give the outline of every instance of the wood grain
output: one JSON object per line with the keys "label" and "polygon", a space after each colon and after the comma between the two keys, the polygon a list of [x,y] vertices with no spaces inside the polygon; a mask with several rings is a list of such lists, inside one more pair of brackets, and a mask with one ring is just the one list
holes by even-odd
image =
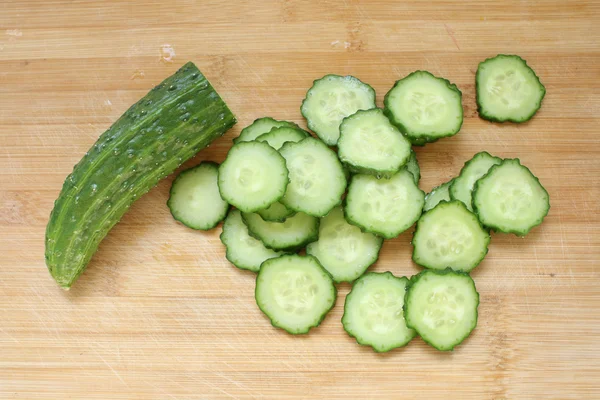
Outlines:
{"label": "wood grain", "polygon": [[[418,1],[265,1],[257,2],[189,1],[71,1],[3,0],[0,5],[0,399],[350,399],[400,398],[439,399],[600,399],[600,207],[600,1]],[[223,138],[184,166],[206,159],[222,161],[234,135],[255,118],[267,115],[304,124],[298,108],[311,81],[327,73],[352,74],[370,83],[377,91],[378,103],[395,80],[416,69],[425,69],[456,82],[463,92],[466,119],[460,135],[417,149],[423,176],[421,186],[425,191],[457,174],[465,161],[482,149],[502,157],[518,157],[538,175],[550,193],[552,207],[546,221],[525,238],[494,234],[488,258],[473,272],[481,298],[479,327],[464,344],[449,354],[437,352],[417,338],[405,348],[381,356],[359,346],[343,332],[340,321],[347,285],[341,285],[337,305],[321,326],[306,337],[293,337],[272,328],[253,302],[254,276],[229,266],[218,238],[220,227],[209,233],[194,232],[174,222],[165,205],[172,176],[138,201],[102,244],[88,269],[70,292],[62,292],[47,273],[43,256],[43,237],[49,213],[66,175],[97,137],[136,100],[189,59],[199,65],[241,121]],[[532,121],[521,125],[488,123],[477,117],[474,96],[474,74],[478,62],[497,53],[517,53],[529,61],[548,89],[542,109]],[[386,243],[375,270],[410,276],[419,270],[410,260],[410,231]],[[174,48],[173,63],[160,61],[163,44]]]}

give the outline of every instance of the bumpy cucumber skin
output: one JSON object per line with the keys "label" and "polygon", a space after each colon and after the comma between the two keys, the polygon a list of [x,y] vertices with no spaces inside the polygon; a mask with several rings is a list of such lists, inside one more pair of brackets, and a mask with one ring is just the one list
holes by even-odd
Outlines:
{"label": "bumpy cucumber skin", "polygon": [[416,156],[416,153],[411,148],[411,155],[408,160],[405,166],[405,167],[413,176],[415,184],[418,186],[421,178],[420,167],[418,163],[418,160]]}
{"label": "bumpy cucumber skin", "polygon": [[[464,110],[462,106],[462,93],[455,84],[444,78],[436,76],[427,71],[422,70],[418,70],[411,73],[405,77],[395,82],[394,86],[387,92],[384,98],[384,112],[389,119],[411,142],[414,146],[424,146],[425,144],[434,142],[442,138],[453,136],[459,132],[464,121]],[[403,81],[410,78],[413,75],[422,73],[427,74],[436,79],[443,81],[449,89],[458,93],[461,100],[461,123],[455,131],[439,135],[420,135],[416,136],[408,130],[406,126],[399,121],[394,115],[389,106],[389,94]]]}
{"label": "bumpy cucumber skin", "polygon": [[136,199],[147,192],[184,162],[224,133],[236,123],[236,118],[196,66],[190,62],[153,89],[144,97],[125,112],[97,141],[68,176],[56,201],[47,226],[45,259],[50,273],[61,287],[68,289],[84,270],[104,237],[121,218]]}
{"label": "bumpy cucumber skin", "polygon": [[[377,348],[370,344],[362,341],[359,337],[355,335],[347,329],[345,321],[346,317],[346,306],[353,291],[350,291],[346,297],[344,305],[344,313],[341,320],[342,322],[343,328],[349,336],[353,337],[359,345],[370,347],[377,353],[385,353],[397,348],[405,347],[416,335],[416,331],[413,329],[414,334],[406,341],[397,343],[386,348]],[[406,281],[408,282],[406,288],[407,290],[410,283],[410,279],[406,277],[397,277],[393,275],[390,271],[382,272],[384,273],[371,272],[364,274],[354,282],[356,283],[360,280],[368,277],[372,275],[388,275],[395,279]]]}
{"label": "bumpy cucumber skin", "polygon": [[313,230],[309,236],[303,241],[297,244],[292,246],[279,248],[271,246],[265,242],[263,238],[252,229],[245,216],[246,213],[242,213],[242,220],[246,225],[248,229],[249,235],[256,239],[261,241],[265,247],[272,250],[285,252],[288,253],[292,253],[296,252],[300,250],[310,243],[314,242],[318,239],[320,220],[319,218],[314,217],[317,221]]}
{"label": "bumpy cucumber skin", "polygon": [[[452,184],[453,183],[455,178],[451,179],[451,180],[441,184],[434,188],[428,193],[426,194],[425,199],[425,204],[423,208],[423,212],[429,211],[439,204],[442,201],[449,201],[451,200],[449,192],[449,189]],[[437,190],[444,190],[444,187],[448,192],[448,197],[447,199],[443,199],[438,202],[434,206],[430,207],[428,203],[428,200],[433,193]]]}
{"label": "bumpy cucumber skin", "polygon": [[[408,327],[415,330],[420,335],[424,342],[441,351],[452,351],[457,346],[461,344],[464,340],[468,338],[476,327],[478,322],[478,307],[480,303],[480,295],[476,288],[475,283],[468,273],[455,271],[448,267],[446,270],[432,270],[426,269],[415,275],[410,278],[409,284],[405,295],[404,310],[406,323]],[[469,332],[467,332],[465,336],[459,339],[449,347],[438,347],[425,336],[421,335],[414,326],[410,325],[410,292],[411,288],[426,274],[446,275],[449,274],[467,276],[472,285],[477,297],[477,303],[475,307],[475,321],[474,325]]]}
{"label": "bumpy cucumber skin", "polygon": [[[258,306],[261,311],[265,315],[269,318],[270,322],[273,327],[281,329],[288,333],[292,335],[298,335],[307,334],[310,330],[310,329],[318,327],[320,325],[327,315],[335,305],[337,297],[337,289],[332,279],[332,284],[331,286],[334,299],[330,308],[324,311],[324,312],[316,322],[316,323],[306,328],[306,330],[302,331],[293,332],[289,330],[282,326],[277,325],[270,317],[264,309],[260,305],[260,303],[257,297],[257,284],[255,286],[255,299]],[[285,257],[308,257],[314,260],[319,267],[331,278],[330,274],[323,268],[319,262],[314,256],[308,255],[304,256],[294,255],[284,255],[279,257],[266,260],[262,263],[256,278],[257,283],[260,277],[260,271],[267,262],[272,262],[278,258]]]}
{"label": "bumpy cucumber skin", "polygon": [[[455,183],[463,174],[467,169],[471,163],[475,161],[479,156],[486,155],[500,163],[503,161],[500,157],[492,156],[489,152],[483,151],[476,154],[469,160],[464,164],[458,176],[452,180],[449,188],[450,200],[460,200],[456,198],[454,192],[453,187]],[[471,206],[472,208],[472,203]]]}
{"label": "bumpy cucumber skin", "polygon": [[[497,56],[489,58],[479,63],[478,66],[475,83],[476,85],[476,100],[478,113],[481,118],[493,122],[507,122],[520,123],[528,121],[534,116],[541,107],[543,99],[544,99],[546,92],[545,86],[541,82],[534,70],[530,67],[524,59],[517,55],[498,54]],[[538,105],[529,116],[522,119],[504,118],[499,118],[486,113],[485,112],[481,103],[479,94],[480,88],[480,81],[479,76],[480,72],[480,68],[484,63],[497,58],[516,58],[522,61],[526,67],[530,69],[536,79],[542,90],[542,95]]]}
{"label": "bumpy cucumber skin", "polygon": [[[234,145],[242,141],[246,141],[245,136],[247,136],[251,130],[254,125],[263,121],[269,121],[273,123],[278,125],[273,127],[287,126],[300,129],[298,125],[292,122],[276,120],[270,117],[262,117],[254,120],[251,124],[244,128],[243,128],[238,137],[233,139]],[[264,132],[251,139],[253,140],[257,137],[265,133],[268,133],[272,128],[265,132]]]}
{"label": "bumpy cucumber skin", "polygon": [[474,187],[472,197],[473,201],[472,203],[474,211],[480,221],[482,221],[479,210],[476,205],[475,199],[476,193],[479,188],[479,183],[483,181],[484,178],[491,176],[495,169],[501,167],[504,163],[515,162],[520,166],[526,169],[531,176],[535,179],[546,194],[548,201],[545,212],[538,221],[527,229],[519,230],[515,230],[495,225],[487,224],[483,224],[483,226],[496,232],[511,233],[521,237],[525,236],[535,227],[541,224],[544,218],[548,215],[550,208],[550,198],[549,194],[545,188],[540,182],[538,177],[533,174],[527,167],[521,164],[520,159],[517,158],[513,159],[504,159],[501,164],[492,166],[486,175],[485,175],[476,182]]}

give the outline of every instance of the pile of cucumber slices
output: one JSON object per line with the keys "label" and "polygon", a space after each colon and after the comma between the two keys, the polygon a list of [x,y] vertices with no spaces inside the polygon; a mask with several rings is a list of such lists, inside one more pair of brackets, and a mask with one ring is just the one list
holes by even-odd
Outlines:
{"label": "pile of cucumber slices", "polygon": [[[455,85],[426,71],[417,71],[396,82],[386,95],[383,109],[376,108],[374,88],[351,76],[327,75],[313,83],[300,109],[315,137],[294,123],[261,117],[242,130],[221,165],[206,161],[180,174],[173,183],[168,204],[174,218],[192,229],[209,230],[224,220],[221,240],[226,248],[226,258],[238,268],[256,272],[256,303],[274,326],[293,334],[302,334],[319,325],[337,301],[336,282],[352,282],[352,288],[345,301],[342,327],[358,342],[382,353],[405,345],[417,334],[438,350],[451,350],[463,341],[476,326],[479,295],[469,274],[487,255],[491,230],[524,236],[547,216],[550,197],[539,181],[518,159],[502,159],[481,151],[468,161],[457,177],[425,194],[419,187],[420,171],[412,145],[423,145],[458,133],[463,121],[462,94]],[[546,91],[533,70],[518,56],[500,55],[480,63],[476,76],[477,100],[480,117],[493,121],[528,121],[539,108]],[[392,239],[415,225],[412,260],[426,269],[410,278],[365,271],[377,261],[384,239]]]}

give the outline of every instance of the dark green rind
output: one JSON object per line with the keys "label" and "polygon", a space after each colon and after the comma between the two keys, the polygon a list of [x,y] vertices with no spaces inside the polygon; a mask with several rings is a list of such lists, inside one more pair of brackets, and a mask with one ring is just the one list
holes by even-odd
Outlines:
{"label": "dark green rind", "polygon": [[285,208],[285,213],[277,213],[268,209],[273,206],[273,204],[266,208],[256,211],[256,214],[260,215],[263,220],[267,222],[285,222],[286,219],[295,215],[296,211],[291,210],[279,203]]}
{"label": "dark green rind", "polygon": [[275,127],[287,126],[300,129],[298,125],[292,122],[286,121],[282,121],[276,120],[270,117],[262,117],[254,120],[251,124],[246,127],[242,129],[239,136],[233,139],[234,145],[242,141],[248,141],[255,140],[259,136],[270,131],[272,128],[266,131],[255,134],[253,130],[256,124],[265,121],[269,121],[273,123]]}
{"label": "dark green rind", "polygon": [[416,185],[418,186],[420,179],[421,175],[420,173],[420,169],[416,155],[416,153],[411,148],[411,155],[408,160],[405,166],[405,167],[413,176]]}
{"label": "dark green rind", "polygon": [[[534,70],[530,67],[524,59],[517,55],[498,54],[497,56],[489,58],[479,63],[476,75],[476,100],[478,113],[481,118],[493,122],[507,122],[520,123],[528,121],[534,116],[541,107],[543,99],[544,99],[546,92],[545,86],[541,82]],[[542,91],[542,95],[538,104],[534,111],[530,115],[523,119],[501,118],[488,114],[483,110],[483,106],[480,102],[479,93],[480,87],[479,76],[480,66],[489,61],[499,57],[504,58],[517,58],[524,63],[525,66],[530,69],[537,81]]]}
{"label": "dark green rind", "polygon": [[[263,134],[258,137],[254,140],[266,142],[271,145],[271,143],[269,143],[269,139],[274,138],[280,135],[284,132],[282,128],[287,128],[292,130],[300,135],[299,140],[289,140],[283,143],[282,146],[289,141],[295,142],[300,141],[305,138],[310,136],[310,134],[304,130],[298,127],[280,126],[282,127],[276,127],[272,128],[269,132]],[[280,150],[277,147],[276,150]]]}
{"label": "dark green rind", "polygon": [[[449,192],[449,188],[452,184],[455,179],[456,178],[454,178],[449,181],[443,183],[439,185],[434,188],[428,193],[426,194],[425,199],[425,203],[423,208],[423,212],[429,211],[430,210],[434,208],[442,201],[449,201],[451,200]],[[443,199],[441,200],[432,207],[426,209],[429,196],[433,194],[436,190],[441,190],[444,186],[448,186],[448,197],[447,199]]]}
{"label": "dark green rind", "polygon": [[208,230],[212,229],[225,219],[228,213],[230,208],[229,203],[224,208],[223,213],[215,217],[215,222],[212,224],[200,227],[187,222],[183,219],[177,216],[174,212],[171,206],[171,199],[175,194],[174,190],[179,179],[189,173],[197,169],[204,168],[214,168],[217,173],[218,171],[219,164],[211,161],[203,161],[198,165],[194,167],[188,169],[181,172],[172,183],[169,194],[169,198],[167,202],[167,206],[170,210],[171,214],[175,220],[192,229],[197,230]]}
{"label": "dark green rind", "polygon": [[319,326],[331,310],[335,305],[337,297],[337,289],[334,284],[332,279],[331,290],[332,288],[332,295],[334,299],[330,308],[324,311],[324,312],[316,322],[315,324],[308,326],[305,330],[301,330],[294,332],[289,330],[284,327],[278,325],[273,320],[269,314],[261,307],[261,303],[258,298],[257,294],[257,290],[258,284],[260,277],[260,272],[265,264],[265,263],[274,262],[280,258],[285,257],[308,257],[312,259],[328,276],[330,276],[328,272],[324,269],[315,257],[308,255],[304,256],[294,255],[285,255],[279,257],[266,260],[261,266],[259,271],[257,275],[255,287],[255,298],[257,305],[261,311],[268,317],[273,327],[281,329],[288,333],[292,335],[296,335],[307,334],[311,329]]}
{"label": "dark green rind", "polygon": [[[475,263],[464,270],[456,270],[459,272],[470,272],[481,263],[489,251],[489,245],[491,238],[489,234],[489,230],[482,224],[475,213],[468,210],[465,205],[461,201],[457,200],[452,200],[450,201],[442,201],[438,203],[435,207],[427,211],[423,212],[416,224],[415,232],[414,230],[413,234],[413,238],[411,241],[411,245],[413,246],[413,250],[411,258],[419,266],[433,270],[439,271],[440,270],[425,264],[421,261],[416,259],[415,254],[415,239],[417,234],[419,230],[419,224],[422,218],[426,216],[430,212],[434,210],[439,207],[444,207],[450,204],[459,204],[463,208],[469,213],[472,214],[474,219],[482,229],[483,231],[488,232],[487,240],[485,250],[479,259]],[[453,268],[448,267],[449,269]]]}
{"label": "dark green rind", "polygon": [[[540,225],[548,214],[550,209],[550,197],[548,192],[535,175],[525,166],[520,163],[520,159],[516,158],[517,159],[504,159],[501,164],[492,166],[486,175],[485,175],[476,182],[473,190],[472,201],[474,211],[483,226],[496,232],[511,233],[522,237],[526,235],[535,227]],[[538,221],[525,230],[515,230],[497,225],[487,224],[483,221],[475,200],[477,190],[478,190],[480,182],[482,182],[484,178],[491,178],[495,169],[501,167],[504,163],[515,162],[520,166],[526,169],[529,174],[535,179],[546,194],[548,202],[545,212]]]}
{"label": "dark green rind", "polygon": [[104,237],[126,212],[134,201],[148,191],[185,161],[223,134],[236,123],[235,117],[204,76],[193,63],[187,63],[173,75],[157,86],[128,110],[103,134],[75,167],[66,180],[52,211],[46,231],[46,246],[45,257],[50,273],[61,287],[68,289],[83,271]]}
{"label": "dark green rind", "polygon": [[403,81],[415,74],[424,73],[429,75],[436,79],[443,81],[450,90],[457,92],[460,96],[462,104],[462,93],[455,84],[444,78],[434,76],[434,75],[427,71],[422,70],[418,70],[411,73],[405,77],[395,82],[394,86],[387,92],[384,98],[384,112],[390,120],[411,142],[414,146],[424,146],[425,144],[434,142],[442,138],[453,136],[459,132],[464,121],[464,110],[461,103],[461,123],[455,131],[442,134],[416,135],[408,130],[404,124],[396,118],[388,106],[389,102],[389,94]]}
{"label": "dark green rind", "polygon": [[[416,335],[416,330],[415,334],[406,341],[400,341],[388,347],[377,348],[371,344],[365,342],[359,337],[353,334],[350,329],[346,328],[346,306],[348,303],[349,299],[352,295],[352,289],[346,297],[344,305],[344,313],[341,320],[344,329],[348,335],[356,339],[356,341],[359,345],[371,347],[375,352],[380,353],[385,353],[397,348],[405,347]],[[390,271],[387,271],[382,273],[372,272],[367,273],[363,275],[354,282],[357,283],[361,280],[371,275],[389,275],[392,279],[405,280],[407,281],[407,288],[410,283],[410,279],[406,277],[397,277],[393,275]]]}
{"label": "dark green rind", "polygon": [[[318,238],[320,219],[312,216],[316,222],[310,234],[297,243],[293,243],[288,246],[282,247],[273,246],[271,243],[267,243],[268,239],[264,236],[262,236],[253,229],[252,223],[249,219],[247,213],[242,213],[242,220],[246,225],[248,229],[249,235],[262,242],[266,248],[277,251],[281,251],[289,253],[294,253],[302,249],[308,244],[318,240]],[[263,218],[259,216],[261,219]]]}
{"label": "dark green rind", "polygon": [[[417,332],[425,342],[440,351],[451,351],[469,337],[473,330],[476,328],[478,320],[478,308],[480,296],[476,289],[475,284],[473,280],[468,273],[458,272],[449,268],[441,271],[439,270],[432,270],[426,269],[411,277],[405,297],[404,308],[405,318],[407,326]],[[422,277],[427,274],[448,275],[446,274],[465,276],[470,281],[477,298],[477,302],[475,312],[475,323],[469,332],[467,332],[465,336],[456,340],[451,346],[446,348],[438,346],[429,338],[427,336],[423,336],[414,326],[411,326],[410,319],[410,294],[411,288],[415,286]]]}

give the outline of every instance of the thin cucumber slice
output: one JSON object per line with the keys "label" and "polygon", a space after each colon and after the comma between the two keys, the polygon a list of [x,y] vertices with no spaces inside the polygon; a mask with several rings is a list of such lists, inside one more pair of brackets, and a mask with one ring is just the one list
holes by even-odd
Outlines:
{"label": "thin cucumber slice", "polygon": [[342,322],[345,331],[351,336],[355,338],[359,344],[370,346],[377,352],[386,352],[399,347],[405,346],[417,334],[414,330],[407,327],[403,309],[405,295],[409,280],[405,277],[397,278],[389,272],[381,273],[370,272],[364,275],[353,284],[352,289],[346,297]]}
{"label": "thin cucumber slice", "polygon": [[479,298],[479,294],[472,279],[468,274],[447,269],[443,271],[425,270],[412,277],[406,294],[404,307],[407,326],[416,330],[423,340],[435,348],[442,351],[450,351],[466,339],[477,325]]}
{"label": "thin cucumber slice", "polygon": [[290,183],[285,194],[280,202],[290,209],[319,217],[326,215],[332,208],[341,203],[342,196],[345,190],[347,183],[343,168],[335,152],[328,148],[324,143],[317,139],[310,137],[296,143],[288,141],[280,150],[281,155],[285,158],[289,173]]}
{"label": "thin cucumber slice", "polygon": [[441,138],[455,135],[460,129],[463,122],[462,93],[456,86],[445,79],[436,77],[427,71],[416,71],[397,81],[393,87],[386,95],[384,100],[385,112],[390,119],[409,139],[415,145],[423,145]]}
{"label": "thin cucumber slice", "polygon": [[450,199],[462,201],[470,211],[473,211],[472,204],[472,192],[475,182],[486,174],[493,165],[497,165],[501,163],[502,159],[497,157],[492,156],[486,152],[479,152],[472,159],[466,162],[459,175],[453,182],[450,188]]}
{"label": "thin cucumber slice", "polygon": [[319,219],[303,213],[298,213],[281,223],[264,221],[258,214],[247,213],[243,213],[242,217],[249,230],[250,235],[262,241],[267,248],[277,250],[292,251],[297,250],[318,239]]}
{"label": "thin cucumber slice", "polygon": [[415,153],[414,150],[411,150],[411,155],[407,162],[405,167],[413,176],[415,184],[418,186],[421,177],[419,164]]}
{"label": "thin cucumber slice", "polygon": [[495,57],[487,59],[479,64],[476,76],[476,88],[478,111],[481,118],[492,121],[501,122],[508,121],[518,123],[527,121],[532,118],[539,109],[546,92],[545,88],[533,70],[528,66],[526,61],[517,55],[506,55],[500,54]]}
{"label": "thin cucumber slice", "polygon": [[278,150],[282,147],[284,143],[289,142],[298,142],[309,136],[310,136],[307,132],[299,128],[295,127],[284,126],[282,127],[275,127],[270,131],[257,137],[256,141],[266,142],[272,147],[277,150]]}
{"label": "thin cucumber slice", "polygon": [[338,141],[338,153],[340,160],[352,170],[356,172],[382,176],[388,176],[398,171],[407,162],[411,155],[411,144],[386,117],[381,109],[376,108],[369,110],[360,110],[343,120],[340,126],[340,137]]}
{"label": "thin cucumber slice", "polygon": [[314,81],[301,105],[301,113],[306,119],[309,128],[316,133],[318,137],[330,146],[336,145],[339,137],[339,126],[343,119],[359,110],[367,110],[375,107],[375,92],[372,87],[351,76],[327,75]]}
{"label": "thin cucumber slice", "polygon": [[264,261],[284,254],[283,252],[279,252],[266,248],[262,242],[250,236],[247,228],[243,221],[239,210],[232,210],[228,215],[223,225],[223,230],[220,236],[220,240],[226,247],[226,257],[236,268],[257,272]]}
{"label": "thin cucumber slice", "polygon": [[218,187],[218,164],[211,162],[203,162],[197,166],[181,172],[172,184],[167,204],[174,219],[193,229],[200,230],[210,230],[226,217],[230,205],[221,198]]}
{"label": "thin cucumber slice", "polygon": [[289,209],[278,201],[266,208],[256,211],[257,214],[261,216],[263,220],[270,222],[284,222],[287,218],[292,216],[296,214],[296,212]]}
{"label": "thin cucumber slice", "polygon": [[448,267],[458,271],[469,272],[481,262],[487,253],[490,240],[489,232],[482,227],[476,215],[466,209],[463,203],[458,201],[440,203],[432,209],[423,214],[417,223],[412,242],[414,247],[412,258],[419,265],[432,269],[442,270]]}
{"label": "thin cucumber slice", "polygon": [[255,296],[257,304],[261,311],[270,319],[273,326],[282,329],[291,334],[305,334],[312,328],[318,326],[335,304],[337,291],[331,278],[315,258],[311,256],[287,255],[267,260],[262,264],[256,280]]}
{"label": "thin cucumber slice", "polygon": [[497,231],[524,236],[534,227],[540,224],[549,211],[550,205],[548,192],[541,184],[538,178],[534,176],[528,168],[520,164],[519,159],[506,159],[499,165],[493,166],[485,176],[476,182],[473,195],[473,204],[475,211],[483,225]]}
{"label": "thin cucumber slice", "polygon": [[241,131],[239,136],[233,139],[234,144],[241,142],[248,141],[252,141],[276,127],[280,127],[285,126],[299,129],[298,125],[294,123],[286,121],[282,121],[276,120],[270,117],[257,118],[251,125],[246,127]]}
{"label": "thin cucumber slice", "polygon": [[450,196],[449,189],[453,181],[454,180],[449,181],[444,183],[436,187],[429,192],[425,197],[425,202],[423,212],[427,211],[433,208],[442,201],[451,201]]}
{"label": "thin cucumber slice", "polygon": [[319,240],[309,244],[306,250],[307,254],[315,256],[321,264],[331,275],[335,282],[352,282],[363,274],[369,266],[376,262],[384,239],[370,233],[364,233],[357,227],[348,223],[344,217],[342,208],[338,206],[321,219],[319,230]]}
{"label": "thin cucumber slice", "polygon": [[253,141],[237,143],[229,151],[226,159],[219,168],[218,184],[221,197],[234,206],[244,212],[253,212],[267,207],[282,198],[286,191],[288,184],[288,170],[284,159],[278,152],[266,143]]}
{"label": "thin cucumber slice", "polygon": [[345,214],[347,221],[359,227],[365,231],[379,235],[387,239],[393,238],[409,228],[418,220],[423,208],[425,195],[414,182],[414,178],[411,173],[404,169],[388,178],[378,179],[371,175],[358,174],[353,176],[346,199]]}

